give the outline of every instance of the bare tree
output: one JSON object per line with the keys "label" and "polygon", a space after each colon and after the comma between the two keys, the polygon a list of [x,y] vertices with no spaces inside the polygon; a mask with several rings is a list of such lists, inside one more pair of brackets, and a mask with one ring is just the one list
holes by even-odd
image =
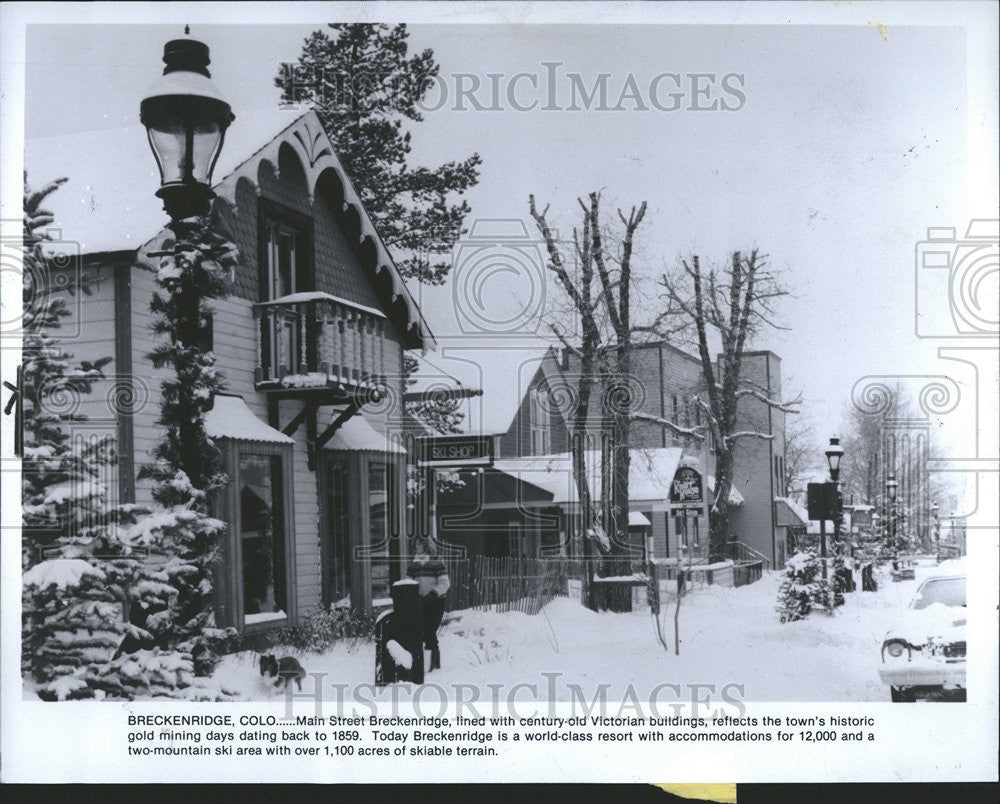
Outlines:
{"label": "bare tree", "polygon": [[[607,225],[601,220],[600,192],[591,192],[586,200],[578,199],[582,215],[581,226],[573,230],[573,246],[577,263],[576,275],[571,275],[547,218],[548,206],[539,211],[533,195],[529,197],[530,212],[546,245],[549,269],[570,302],[572,314],[580,327],[579,340],[571,339],[556,322],[549,321],[553,332],[564,347],[578,358],[580,366],[577,391],[577,406],[571,418],[571,430],[574,442],[573,472],[582,512],[581,528],[585,534],[598,531],[599,527],[586,478],[585,447],[593,418],[592,399],[595,390],[600,390],[602,431],[610,433],[613,454],[610,509],[612,521],[606,524],[611,532],[610,549],[613,555],[625,552],[629,544],[628,523],[628,484],[632,389],[631,384],[631,350],[634,332],[638,330],[632,323],[632,265],[635,234],[645,215],[646,203],[631,208],[627,216],[618,209],[622,232],[609,237]],[[611,241],[621,247],[616,252],[611,248]]]}
{"label": "bare tree", "polygon": [[805,491],[807,479],[821,469],[820,455],[813,441],[814,423],[803,417],[793,419],[790,425],[786,424],[784,444],[785,444],[785,457],[784,488],[780,491],[784,497],[794,498]]}
{"label": "bare tree", "polygon": [[[704,394],[695,398],[707,420],[701,428],[681,428],[674,422],[660,420],[661,424],[679,433],[700,436],[706,431],[711,433],[716,449],[716,485],[710,515],[710,554],[723,555],[729,530],[730,502],[734,463],[741,442],[748,439],[773,439],[772,435],[751,427],[745,430],[738,414],[741,400],[752,397],[770,408],[795,414],[801,399],[784,402],[770,397],[770,390],[742,377],[744,352],[762,327],[780,328],[774,321],[774,302],[788,294],[767,266],[766,257],[753,248],[748,257],[735,250],[729,262],[703,270],[698,256],[682,261],[676,270],[661,277],[665,306],[657,320],[663,332],[690,337],[696,345],[701,364]],[[712,358],[710,336],[722,341],[718,362]]]}

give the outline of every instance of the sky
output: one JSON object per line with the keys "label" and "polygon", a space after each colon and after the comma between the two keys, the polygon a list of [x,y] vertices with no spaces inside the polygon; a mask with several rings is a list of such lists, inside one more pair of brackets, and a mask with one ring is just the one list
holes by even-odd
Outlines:
{"label": "sky", "polygon": [[[817,450],[839,431],[855,385],[863,376],[947,376],[971,392],[975,373],[937,355],[943,341],[916,335],[953,330],[939,281],[927,282],[914,260],[928,227],[956,227],[962,235],[969,218],[997,208],[981,201],[995,199],[996,163],[970,165],[970,144],[995,117],[995,108],[969,111],[967,99],[967,33],[960,27],[849,25],[411,25],[410,51],[432,47],[448,94],[429,98],[424,121],[413,127],[413,163],[432,165],[478,152],[484,160],[479,185],[468,193],[471,233],[508,231],[525,236],[529,255],[537,239],[528,214],[528,194],[550,207],[549,218],[565,235],[579,220],[577,199],[600,189],[608,218],[645,200],[649,209],[638,234],[635,262],[644,316],[658,310],[656,279],[680,259],[697,253],[704,261],[724,260],[734,250],[761,249],[790,292],[775,315],[783,329],[761,332],[753,346],[781,355],[785,396],[803,393],[805,417],[814,427]],[[158,74],[163,42],[180,34],[180,25],[29,26],[27,40],[25,134],[30,137],[135,124],[142,93]],[[474,384],[460,366],[471,354],[511,354],[539,343],[532,337],[467,333],[476,290],[493,318],[536,303],[557,304],[551,286],[530,283],[530,259],[476,273],[473,258],[457,256],[452,281],[440,288],[412,287],[440,343],[433,361]],[[276,105],[280,91],[272,85],[279,63],[296,60],[303,38],[326,21],[318,16],[314,25],[194,25],[192,33],[211,46],[213,78],[237,114]],[[488,106],[490,80],[506,91],[519,73],[517,103],[547,100],[530,82],[544,83],[556,71],[556,109],[517,111],[504,94],[496,111],[456,101],[455,87],[479,80],[480,104]],[[573,74],[589,89],[606,72],[611,106],[631,79],[647,102],[645,111],[628,101],[620,111],[569,108]],[[685,93],[680,110],[656,110],[648,100],[650,82],[664,73],[680,74]],[[959,451],[972,449],[967,416],[958,408],[936,420],[944,439]],[[735,110],[692,110],[691,80],[707,82]],[[718,88],[726,74],[743,96]],[[991,182],[993,191],[973,190],[975,178]],[[996,294],[995,269],[984,292]]]}

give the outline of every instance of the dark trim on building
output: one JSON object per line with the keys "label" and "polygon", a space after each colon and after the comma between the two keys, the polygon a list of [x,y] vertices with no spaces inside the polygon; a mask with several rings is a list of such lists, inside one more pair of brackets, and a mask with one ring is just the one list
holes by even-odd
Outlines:
{"label": "dark trim on building", "polygon": [[115,380],[117,386],[113,397],[116,401],[119,496],[120,503],[135,503],[135,480],[133,404],[136,398],[135,389],[133,385],[131,279],[132,261],[113,264],[114,290]]}

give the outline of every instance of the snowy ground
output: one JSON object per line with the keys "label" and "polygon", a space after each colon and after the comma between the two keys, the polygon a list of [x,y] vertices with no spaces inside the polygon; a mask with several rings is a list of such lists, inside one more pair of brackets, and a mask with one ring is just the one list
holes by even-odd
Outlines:
{"label": "snowy ground", "polygon": [[[442,670],[429,674],[426,681],[451,692],[465,684],[464,700],[470,700],[469,684],[481,690],[478,700],[489,701],[495,695],[487,685],[503,685],[499,694],[502,701],[515,684],[536,684],[538,700],[572,700],[572,684],[589,700],[604,687],[608,702],[634,696],[647,702],[653,693],[663,702],[671,701],[667,694],[650,692],[659,685],[712,684],[718,692],[725,684],[743,685],[743,701],[887,701],[889,694],[877,675],[883,634],[909,602],[919,581],[933,569],[918,567],[916,581],[892,582],[886,575],[876,593],[853,592],[834,616],[814,614],[807,620],[781,625],[774,610],[781,573],[766,573],[761,581],[735,590],[713,586],[698,588],[683,599],[680,616],[680,656],[673,653],[673,601],[669,603],[663,626],[670,652],[658,645],[649,611],[624,614],[595,613],[566,598],[555,599],[538,615],[465,611],[441,629]],[[298,655],[309,674],[320,673],[326,700],[393,700],[393,689],[373,690],[374,644],[363,643],[337,647],[321,655]],[[259,676],[256,653],[226,656],[213,679],[249,701],[281,696],[268,689]],[[534,699],[536,694],[522,688],[517,700]],[[313,679],[307,679],[303,690],[312,692]]]}

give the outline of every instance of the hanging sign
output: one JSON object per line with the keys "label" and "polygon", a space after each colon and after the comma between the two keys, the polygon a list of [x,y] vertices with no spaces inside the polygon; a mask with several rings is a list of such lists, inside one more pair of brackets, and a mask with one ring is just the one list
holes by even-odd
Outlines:
{"label": "hanging sign", "polygon": [[493,439],[489,436],[465,435],[447,436],[436,435],[417,438],[418,458],[421,467],[455,467],[493,465]]}
{"label": "hanging sign", "polygon": [[703,484],[701,474],[692,467],[686,466],[678,469],[671,484],[670,491],[670,504],[675,505],[685,505],[698,506],[703,503]]}

